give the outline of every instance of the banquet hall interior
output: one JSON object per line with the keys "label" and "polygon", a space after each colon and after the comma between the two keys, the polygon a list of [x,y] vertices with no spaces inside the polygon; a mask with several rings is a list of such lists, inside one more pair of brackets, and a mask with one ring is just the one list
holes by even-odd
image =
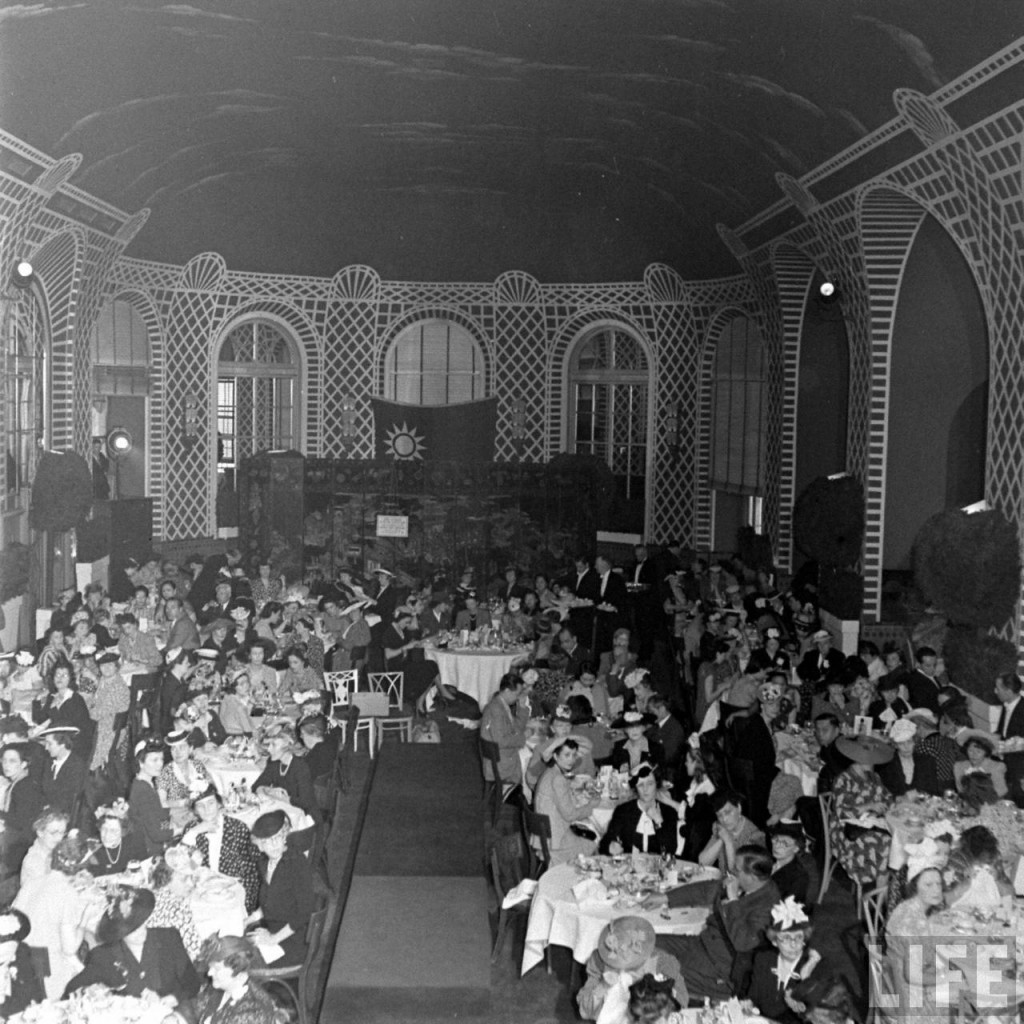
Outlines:
{"label": "banquet hall interior", "polygon": [[[780,1005],[780,1022],[835,1020],[878,1018],[876,932],[918,894],[908,847],[938,839],[905,832],[907,790],[968,829],[977,772],[1004,783],[979,817],[1000,841],[1007,882],[1024,885],[1006,823],[1024,803],[1024,720],[1012,726],[1024,629],[1024,9],[1007,0],[352,0],[290,4],[274,0],[48,0],[0,5],[0,702],[0,741],[64,763],[53,730],[73,729],[83,778],[61,821],[101,840],[98,812],[142,783],[159,793],[164,833],[149,853],[159,859],[205,825],[172,751],[188,734],[188,762],[254,830],[244,843],[274,865],[269,817],[287,810],[288,854],[311,864],[317,911],[278,936],[309,941],[290,981],[263,967],[265,988],[293,1021],[632,1022],[627,985],[617,1016],[583,997],[610,920],[639,913],[656,930],[660,954],[702,940],[723,903],[718,876],[757,873],[730,843],[693,867],[720,835],[730,794],[764,847],[793,827],[815,883],[801,890],[815,945],[852,998],[848,1015],[816,996]],[[649,891],[594,911],[557,871],[606,887],[631,847],[603,857],[628,794],[640,799],[629,716],[642,723],[660,794],[637,828],[658,828],[671,805],[685,871],[710,873],[699,921]],[[842,825],[821,775],[838,743],[896,808],[874,824]],[[334,752],[309,807],[291,782],[324,741]],[[575,775],[600,791],[574,788],[572,821],[538,809],[550,786]],[[690,765],[722,757],[723,773],[696,802],[710,817],[700,832]],[[152,746],[179,772],[177,801],[139,766]],[[575,694],[571,733],[589,736],[564,767],[556,720]],[[739,740],[766,721],[767,775]],[[14,852],[12,782],[0,780],[0,805]],[[756,935],[754,959],[775,948],[786,921]],[[675,967],[697,1007],[698,978],[680,953]],[[4,867],[0,907],[18,894],[18,868]],[[941,1018],[965,1020],[982,1005],[973,993]],[[88,706],[77,726],[60,711],[81,695]],[[827,744],[816,731],[823,714],[844,734]],[[278,757],[272,730],[283,728],[294,747]],[[676,885],[680,871],[662,863],[660,889]],[[23,847],[44,842],[31,813]],[[73,697],[52,681],[67,662]],[[243,725],[213,736],[229,709]],[[745,998],[751,974],[721,990]],[[402,692],[381,696],[396,669]]]}

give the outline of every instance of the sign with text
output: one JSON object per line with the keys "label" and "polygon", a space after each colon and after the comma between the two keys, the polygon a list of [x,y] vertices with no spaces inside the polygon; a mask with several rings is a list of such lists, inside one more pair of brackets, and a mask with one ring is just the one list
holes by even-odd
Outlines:
{"label": "sign with text", "polygon": [[402,515],[388,515],[378,514],[376,518],[376,537],[381,538],[385,537],[398,538],[409,538],[409,517]]}

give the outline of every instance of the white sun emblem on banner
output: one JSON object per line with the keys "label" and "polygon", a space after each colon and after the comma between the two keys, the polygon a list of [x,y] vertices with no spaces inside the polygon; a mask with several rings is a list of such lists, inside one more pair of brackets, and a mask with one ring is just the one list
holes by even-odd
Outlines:
{"label": "white sun emblem on banner", "polygon": [[385,445],[386,453],[396,460],[423,460],[422,452],[426,450],[425,438],[417,433],[415,428],[410,428],[405,422],[400,426],[394,425],[388,430]]}

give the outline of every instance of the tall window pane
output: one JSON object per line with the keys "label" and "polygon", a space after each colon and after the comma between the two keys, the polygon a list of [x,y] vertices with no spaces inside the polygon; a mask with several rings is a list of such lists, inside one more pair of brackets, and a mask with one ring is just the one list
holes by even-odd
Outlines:
{"label": "tall window pane", "polygon": [[485,398],[484,364],[480,347],[471,334],[458,324],[441,320],[431,320],[412,325],[404,330],[396,339],[385,360],[385,396],[395,401],[421,405],[449,405]]}

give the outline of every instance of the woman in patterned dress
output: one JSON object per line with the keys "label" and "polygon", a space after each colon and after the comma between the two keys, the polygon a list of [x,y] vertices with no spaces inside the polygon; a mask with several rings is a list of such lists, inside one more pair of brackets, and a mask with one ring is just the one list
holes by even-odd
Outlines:
{"label": "woman in patterned dress", "polygon": [[[151,886],[156,896],[153,912],[148,922],[150,927],[173,927],[180,935],[186,951],[193,962],[197,962],[202,943],[188,897],[191,883],[187,876],[176,870],[162,857],[155,862],[151,874]],[[176,847],[173,852],[182,852],[182,847]]]}
{"label": "woman in patterned dress", "polygon": [[115,733],[115,720],[117,715],[128,711],[130,704],[130,689],[118,671],[120,658],[116,651],[107,651],[96,659],[100,674],[90,713],[97,724],[96,739],[90,766],[91,771],[105,766],[110,755]]}
{"label": "woman in patterned dress", "polygon": [[833,785],[834,802],[830,827],[831,841],[836,857],[852,881],[865,885],[876,884],[887,868],[891,839],[890,833],[881,829],[847,824],[852,819],[857,819],[864,815],[883,816],[893,800],[875,770],[876,766],[889,762],[895,753],[891,744],[878,738],[861,736],[856,738],[841,737],[837,742],[837,750],[853,763],[837,777]]}
{"label": "woman in patterned dress", "polygon": [[257,609],[262,609],[267,602],[280,602],[285,590],[285,581],[283,576],[272,577],[272,571],[269,559],[260,559],[257,577],[251,581],[251,595]]}
{"label": "woman in patterned dress", "polygon": [[192,757],[192,747],[189,742],[189,731],[179,730],[168,734],[165,740],[170,752],[170,760],[162,769],[156,781],[156,786],[162,805],[172,811],[172,816],[185,822],[194,820],[189,812],[195,794],[206,790],[213,783],[205,765]]}

